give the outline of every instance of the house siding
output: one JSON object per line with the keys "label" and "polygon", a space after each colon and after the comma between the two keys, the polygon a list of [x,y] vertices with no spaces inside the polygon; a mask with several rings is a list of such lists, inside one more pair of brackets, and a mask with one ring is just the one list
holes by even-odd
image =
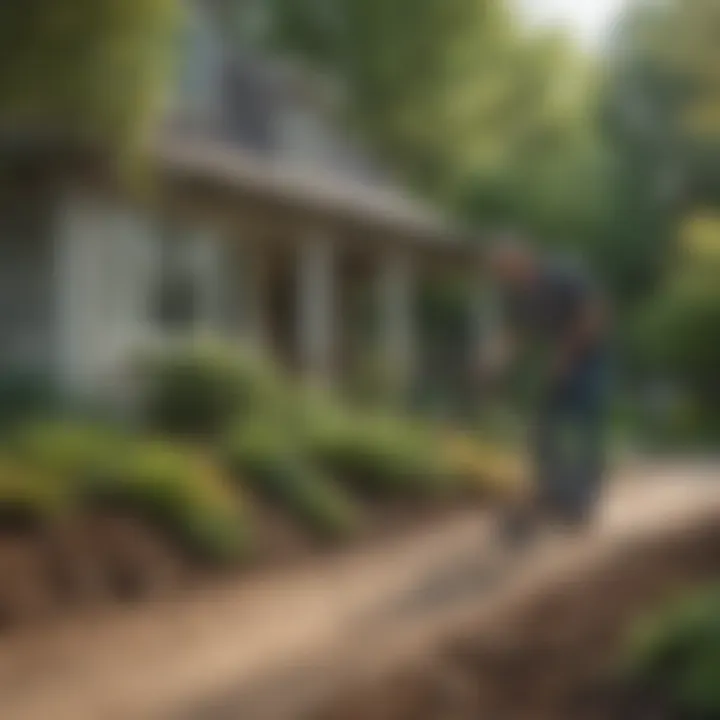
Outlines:
{"label": "house siding", "polygon": [[157,264],[150,218],[144,212],[121,203],[74,190],[65,194],[58,208],[54,238],[55,288],[55,322],[57,330],[57,370],[60,384],[68,390],[80,393],[111,389],[121,381],[127,354],[151,333],[151,315],[149,309],[149,292]]}
{"label": "house siding", "polygon": [[50,233],[50,206],[42,199],[34,195],[30,197],[14,197],[0,207],[0,373],[26,372],[32,374],[42,374],[50,370],[54,337],[52,309],[53,302],[52,283],[53,266]]}
{"label": "house siding", "polygon": [[[129,381],[130,360],[146,347],[205,334],[229,337],[233,332],[226,320],[230,312],[227,297],[227,243],[211,228],[195,228],[190,221],[168,225],[161,216],[144,207],[123,200],[96,196],[89,192],[73,191],[65,195],[58,211],[55,236],[56,300],[55,320],[58,342],[57,365],[60,384],[74,394],[96,396],[109,393],[123,395]],[[194,305],[191,323],[179,329],[165,326],[159,308],[159,292],[171,266],[165,254],[168,247],[182,249],[190,266]]]}

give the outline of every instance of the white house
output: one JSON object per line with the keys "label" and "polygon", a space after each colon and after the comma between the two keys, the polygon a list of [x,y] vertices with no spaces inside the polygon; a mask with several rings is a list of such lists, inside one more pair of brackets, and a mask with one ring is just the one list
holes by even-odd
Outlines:
{"label": "white house", "polygon": [[403,194],[328,119],[312,85],[279,65],[229,50],[203,5],[197,5],[176,103],[150,152],[161,182],[152,199],[140,200],[116,189],[96,167],[77,163],[70,174],[66,157],[55,166],[38,146],[19,158],[12,186],[0,198],[0,297],[2,308],[0,363],[3,369],[23,368],[47,374],[72,393],[95,394],[119,387],[128,357],[144,344],[170,338],[210,335],[263,347],[293,368],[321,378],[343,377],[369,340],[358,336],[356,317],[368,303],[378,349],[399,378],[411,378],[416,359],[413,314],[414,292],[421,278],[436,272],[475,273],[475,251],[445,219]]}

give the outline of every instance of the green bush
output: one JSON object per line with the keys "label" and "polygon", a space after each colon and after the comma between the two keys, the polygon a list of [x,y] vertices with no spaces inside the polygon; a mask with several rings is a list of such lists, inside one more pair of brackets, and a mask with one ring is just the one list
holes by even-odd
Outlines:
{"label": "green bush", "polygon": [[229,422],[240,413],[246,413],[258,405],[276,403],[283,390],[280,377],[269,363],[241,351],[214,346],[193,346],[188,348],[166,352],[141,360],[141,373],[145,387],[145,413],[151,426],[164,432],[192,436],[213,436],[225,430]]}
{"label": "green bush", "polygon": [[94,482],[101,477],[107,474],[116,458],[122,455],[124,449],[122,436],[106,427],[98,425],[94,426],[59,421],[30,423],[21,427],[10,439],[7,444],[7,451],[26,465],[34,467],[43,472],[60,479],[67,487],[76,486],[81,487]]}
{"label": "green bush", "polygon": [[307,460],[282,424],[268,420],[257,420],[240,423],[231,433],[227,447],[228,460],[235,473],[244,478],[259,495],[280,506],[317,534],[330,539],[344,537],[352,533],[358,525],[358,512],[351,499]]}
{"label": "green bush", "polygon": [[5,448],[7,470],[0,464],[0,505],[5,494],[7,503],[30,505],[38,510],[99,505],[136,512],[167,531],[188,549],[208,559],[233,559],[240,556],[248,540],[248,524],[237,497],[236,489],[223,478],[212,461],[179,446],[132,437],[101,426],[94,427],[60,422],[28,425],[16,434]]}
{"label": "green bush", "polygon": [[495,438],[486,439],[484,432],[481,437],[454,431],[447,431],[439,444],[445,468],[444,474],[452,485],[465,496],[496,500],[513,501],[523,498],[530,490],[529,482],[531,475],[527,456],[511,443],[503,442]]}
{"label": "green bush", "polygon": [[306,441],[310,454],[320,465],[364,495],[378,498],[434,496],[449,489],[444,476],[439,449],[431,435],[415,428],[408,422],[391,416],[336,412],[306,428]]}
{"label": "green bush", "polygon": [[662,294],[652,299],[638,321],[635,334],[635,353],[643,371],[668,379],[687,396],[692,405],[698,432],[702,433],[704,427],[716,432],[720,425],[720,385],[717,381],[717,370],[720,365],[720,292],[716,281],[698,277],[681,278],[664,289]]}
{"label": "green bush", "polygon": [[249,526],[238,497],[212,460],[162,441],[129,442],[122,456],[117,458],[105,476],[87,491],[88,501],[118,507],[129,508],[170,532],[187,549],[209,560],[226,561],[238,559],[245,551],[249,541]]}
{"label": "green bush", "polygon": [[720,717],[720,584],[694,595],[661,611],[636,627],[628,643],[623,660],[623,670],[630,681],[643,687],[660,692],[681,716],[700,720]]}
{"label": "green bush", "polygon": [[35,467],[23,463],[15,457],[3,454],[0,458],[0,516],[3,522],[40,522],[54,518],[74,508],[76,498],[70,488],[58,478]]}

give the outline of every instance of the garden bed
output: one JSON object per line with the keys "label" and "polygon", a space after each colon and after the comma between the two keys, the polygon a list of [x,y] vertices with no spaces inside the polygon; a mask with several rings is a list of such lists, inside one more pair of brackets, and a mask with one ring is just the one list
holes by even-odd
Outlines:
{"label": "garden bed", "polygon": [[472,503],[483,504],[518,484],[500,452],[469,436],[426,425],[387,409],[350,407],[335,396],[295,385],[267,362],[256,362],[218,348],[193,348],[148,362],[144,384],[147,405],[132,427],[85,420],[26,421],[0,439],[0,586],[0,628],[88,605],[121,600],[132,601],[169,592],[207,574],[248,572],[252,568],[300,562],[303,558],[403,532]]}

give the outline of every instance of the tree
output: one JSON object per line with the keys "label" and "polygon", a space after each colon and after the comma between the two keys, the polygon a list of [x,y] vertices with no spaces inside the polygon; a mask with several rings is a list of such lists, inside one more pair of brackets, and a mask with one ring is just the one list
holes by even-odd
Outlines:
{"label": "tree", "polygon": [[696,425],[695,430],[715,433],[715,440],[720,429],[720,386],[717,381],[717,370],[720,365],[720,287],[717,282],[717,276],[720,271],[720,217],[698,215],[687,222],[675,271],[645,305],[640,317],[639,332],[641,361],[645,369],[655,375],[659,374],[671,380],[684,392],[690,403]]}
{"label": "tree", "polygon": [[159,112],[172,57],[180,5],[177,0],[24,0],[0,3],[0,127],[12,139],[19,133],[51,133],[66,140],[97,143],[110,148],[126,147],[140,140]]}
{"label": "tree", "polygon": [[461,207],[479,222],[517,223],[547,243],[573,248],[592,249],[597,229],[606,212],[608,165],[607,153],[601,143],[595,118],[596,76],[593,65],[565,36],[542,34],[518,44],[512,76],[507,84],[514,88],[515,101],[505,109],[503,116],[504,133],[496,132],[488,136],[491,142],[503,141],[504,152],[495,165],[478,165],[473,182],[469,184]]}
{"label": "tree", "polygon": [[486,131],[498,127],[498,106],[508,101],[506,84],[515,40],[512,16],[503,0],[312,0],[300,3],[295,0],[270,0],[264,5],[265,21],[257,24],[258,3],[246,5],[238,23],[249,25],[248,12],[253,18],[253,29],[262,28],[255,42],[292,55],[331,76],[344,93],[347,118],[370,145],[410,182],[422,188],[444,196],[463,178],[479,154],[488,150]]}
{"label": "tree", "polygon": [[720,200],[720,125],[716,122],[720,108],[720,53],[717,42],[720,25],[720,5],[712,0],[675,0],[635,2],[619,27],[608,55],[609,71],[604,93],[604,121],[615,160],[613,210],[605,231],[609,252],[624,260],[617,270],[624,293],[643,295],[666,271],[683,218],[698,204],[717,204]]}

